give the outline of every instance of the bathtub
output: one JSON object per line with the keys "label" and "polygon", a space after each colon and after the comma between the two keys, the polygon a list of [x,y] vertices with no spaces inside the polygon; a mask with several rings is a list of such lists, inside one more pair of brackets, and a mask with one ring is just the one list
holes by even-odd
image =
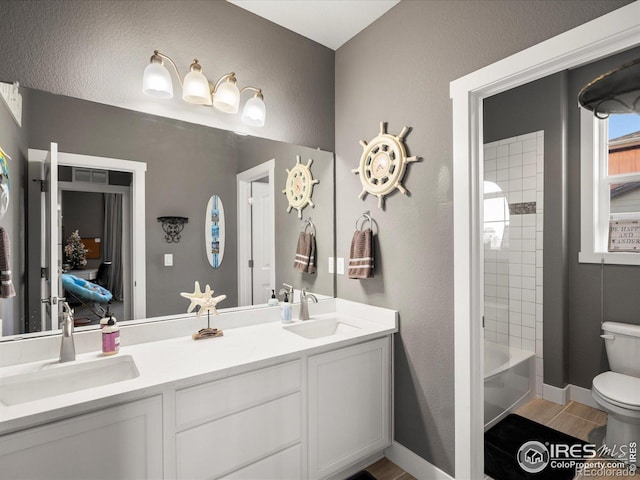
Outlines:
{"label": "bathtub", "polygon": [[485,342],[484,367],[484,417],[485,431],[494,425],[511,412],[528,401],[535,396],[535,354],[512,347],[508,347],[491,342]]}

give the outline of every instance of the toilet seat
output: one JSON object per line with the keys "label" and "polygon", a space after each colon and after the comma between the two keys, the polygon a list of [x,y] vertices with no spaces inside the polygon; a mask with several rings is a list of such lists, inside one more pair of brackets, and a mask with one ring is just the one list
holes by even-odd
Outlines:
{"label": "toilet seat", "polygon": [[640,411],[640,378],[609,371],[598,375],[593,380],[592,386],[594,391],[600,395],[603,399],[619,407],[630,410],[636,410]]}

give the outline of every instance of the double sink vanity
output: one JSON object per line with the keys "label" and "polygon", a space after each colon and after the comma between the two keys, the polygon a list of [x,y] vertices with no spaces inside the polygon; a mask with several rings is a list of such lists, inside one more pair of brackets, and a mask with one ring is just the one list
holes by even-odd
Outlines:
{"label": "double sink vanity", "polygon": [[75,331],[76,361],[59,363],[60,335],[0,343],[0,469],[4,478],[194,479],[199,478],[252,479],[309,479],[342,478],[380,456],[391,440],[392,378],[392,334],[397,332],[397,311],[336,299],[326,299],[310,306],[311,320],[284,325],[279,322],[279,308],[236,308],[211,319],[212,326],[223,330],[223,337],[194,341],[190,335],[206,325],[206,317],[166,317],[156,321],[133,321],[121,328],[122,347],[118,356],[101,356],[99,330]]}

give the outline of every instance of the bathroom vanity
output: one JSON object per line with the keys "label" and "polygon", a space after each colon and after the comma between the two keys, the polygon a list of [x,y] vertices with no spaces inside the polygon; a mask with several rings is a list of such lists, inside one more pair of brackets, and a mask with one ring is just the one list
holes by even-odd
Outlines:
{"label": "bathroom vanity", "polygon": [[[376,458],[391,442],[392,374],[392,334],[397,331],[397,312],[333,298],[310,306],[312,320],[284,326],[278,320],[279,308],[231,311],[216,317],[212,325],[224,329],[223,337],[194,341],[189,336],[207,321],[193,317],[123,326],[121,354],[108,358],[98,355],[98,331],[76,333],[77,361],[61,364],[51,358],[0,367],[0,469],[6,478],[145,478],[313,479],[338,478]],[[27,342],[54,342],[61,340],[57,336],[1,344],[0,354],[30,357],[34,349]],[[98,376],[117,380],[100,384]]]}

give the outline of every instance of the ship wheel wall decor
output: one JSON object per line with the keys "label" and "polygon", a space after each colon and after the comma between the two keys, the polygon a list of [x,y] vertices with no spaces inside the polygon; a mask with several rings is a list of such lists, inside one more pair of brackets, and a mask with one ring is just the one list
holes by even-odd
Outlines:
{"label": "ship wheel wall decor", "polygon": [[309,159],[307,164],[302,164],[300,156],[296,155],[296,164],[290,170],[286,168],[287,176],[285,187],[282,191],[286,196],[289,204],[287,210],[287,214],[293,209],[298,209],[298,218],[302,219],[302,210],[308,205],[315,207],[311,199],[313,190],[313,185],[319,183],[319,180],[313,178],[310,168],[313,160]]}
{"label": "ship wheel wall decor", "polygon": [[363,188],[359,196],[361,200],[368,194],[378,196],[378,208],[383,208],[384,197],[397,188],[403,194],[408,194],[407,190],[401,183],[406,170],[407,164],[418,161],[420,157],[414,156],[408,157],[403,140],[409,131],[409,127],[404,127],[398,136],[386,133],[386,123],[381,121],[379,134],[368,143],[362,139],[359,143],[363,147],[363,151],[358,168],[352,170],[353,173],[358,174]]}

